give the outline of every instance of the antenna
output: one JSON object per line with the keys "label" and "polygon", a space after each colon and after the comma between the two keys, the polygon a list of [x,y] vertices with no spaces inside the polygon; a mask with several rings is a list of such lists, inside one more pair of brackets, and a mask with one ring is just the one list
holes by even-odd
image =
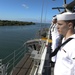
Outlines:
{"label": "antenna", "polygon": [[66,0],[64,0],[64,4],[66,4]]}
{"label": "antenna", "polygon": [[[64,0],[64,7],[66,4],[66,0]],[[66,9],[63,10],[66,11]]]}

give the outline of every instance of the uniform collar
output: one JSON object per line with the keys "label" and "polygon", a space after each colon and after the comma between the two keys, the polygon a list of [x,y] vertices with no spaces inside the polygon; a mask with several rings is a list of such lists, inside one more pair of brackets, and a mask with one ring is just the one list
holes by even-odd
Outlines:
{"label": "uniform collar", "polygon": [[65,38],[63,38],[62,42],[66,41],[68,38],[75,38],[75,34],[72,35],[65,40]]}

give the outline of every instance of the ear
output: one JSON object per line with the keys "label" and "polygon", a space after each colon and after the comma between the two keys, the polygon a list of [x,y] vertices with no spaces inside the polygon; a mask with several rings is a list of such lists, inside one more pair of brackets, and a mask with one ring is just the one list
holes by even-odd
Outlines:
{"label": "ear", "polygon": [[72,22],[69,22],[68,24],[69,28],[72,28],[73,26]]}

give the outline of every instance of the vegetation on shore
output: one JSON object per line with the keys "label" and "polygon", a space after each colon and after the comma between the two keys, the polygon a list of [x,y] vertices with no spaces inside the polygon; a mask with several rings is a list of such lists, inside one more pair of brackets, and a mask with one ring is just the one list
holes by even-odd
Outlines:
{"label": "vegetation on shore", "polygon": [[0,20],[0,26],[19,26],[30,25],[34,25],[36,24],[32,22],[28,22],[18,21],[14,21],[4,20]]}

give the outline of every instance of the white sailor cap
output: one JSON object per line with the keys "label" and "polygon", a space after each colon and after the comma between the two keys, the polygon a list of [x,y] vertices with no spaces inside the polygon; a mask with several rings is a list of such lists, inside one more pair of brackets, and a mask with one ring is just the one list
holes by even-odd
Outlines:
{"label": "white sailor cap", "polygon": [[75,13],[69,12],[64,12],[66,13],[58,14],[57,16],[57,20],[75,20]]}
{"label": "white sailor cap", "polygon": [[58,18],[56,16],[52,18],[52,21]]}

